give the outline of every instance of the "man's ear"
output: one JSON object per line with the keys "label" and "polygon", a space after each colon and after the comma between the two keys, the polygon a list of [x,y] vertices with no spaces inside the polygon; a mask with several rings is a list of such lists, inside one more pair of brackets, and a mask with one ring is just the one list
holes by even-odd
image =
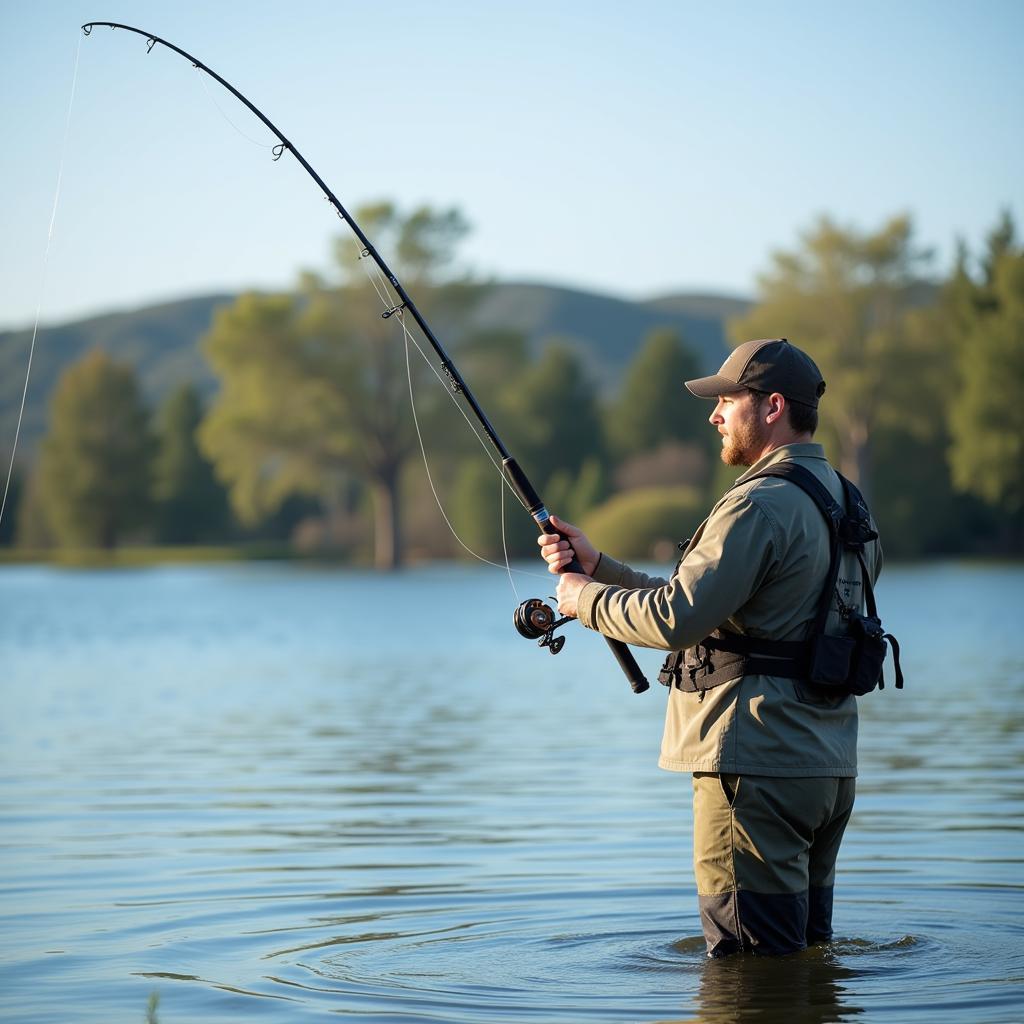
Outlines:
{"label": "man's ear", "polygon": [[782,415],[786,405],[786,398],[780,393],[771,393],[768,397],[766,405],[765,422],[770,425],[776,423]]}

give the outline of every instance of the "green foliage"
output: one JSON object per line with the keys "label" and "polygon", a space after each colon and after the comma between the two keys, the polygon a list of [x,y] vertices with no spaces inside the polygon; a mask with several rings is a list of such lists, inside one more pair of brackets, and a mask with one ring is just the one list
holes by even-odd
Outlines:
{"label": "green foliage", "polygon": [[770,269],[759,278],[760,301],[754,309],[731,325],[736,342],[759,337],[787,337],[812,355],[829,387],[821,405],[822,426],[838,452],[839,469],[866,490],[870,483],[870,437],[888,393],[887,386],[905,367],[907,312],[930,298],[920,279],[930,255],[915,246],[909,217],[894,217],[873,234],[841,227],[824,217],[802,237],[797,250],[775,252]]}
{"label": "green foliage", "polygon": [[679,541],[687,537],[703,518],[705,513],[703,495],[696,489],[685,487],[659,487],[634,490],[616,495],[585,517],[581,526],[597,547],[614,553],[615,557],[666,560]]}
{"label": "green foliage", "polygon": [[[485,411],[502,406],[502,394],[518,387],[519,378],[532,360],[525,336],[521,332],[505,329],[487,329],[469,332],[460,339],[453,354],[467,383]],[[477,444],[468,430],[457,435],[471,448]]]}
{"label": "green foliage", "polygon": [[710,411],[709,405],[694,398],[684,388],[684,381],[700,375],[700,367],[695,356],[673,330],[662,329],[652,332],[629,366],[616,399],[611,405],[607,419],[607,433],[612,451],[618,460],[650,451],[670,442],[690,442],[708,450],[716,435],[707,422]]}
{"label": "green foliage", "polygon": [[[396,259],[393,265],[462,369],[461,344],[466,334],[515,331],[530,341],[530,351],[538,350],[543,339],[566,332],[586,347],[588,364],[603,395],[615,391],[638,341],[657,325],[671,325],[699,354],[704,372],[720,363],[725,353],[724,323],[747,303],[714,296],[678,296],[640,303],[538,283],[467,282],[455,260],[447,259],[442,275],[445,308],[434,311],[432,282],[424,294]],[[37,345],[19,446],[22,455],[32,454],[45,431],[49,398],[62,370],[92,348],[104,348],[114,359],[133,363],[148,401],[156,406],[176,384],[187,379],[195,384],[206,402],[216,393],[216,381],[200,349],[199,339],[209,330],[214,309],[234,303],[238,294],[196,297],[45,327],[45,344]],[[0,438],[12,438],[17,421],[31,329],[0,331]],[[341,278],[366,281],[363,264],[352,259]],[[302,276],[312,287],[320,285],[336,271]],[[372,236],[390,262],[393,251],[388,240]],[[465,376],[477,392],[476,371],[468,366]]]}
{"label": "green foliage", "polygon": [[44,440],[40,465],[39,496],[41,509],[57,541],[63,546],[112,548],[129,532],[146,524],[152,510],[150,494],[153,447],[147,415],[132,368],[117,363],[97,349],[69,368],[59,381],[52,405],[49,432]]}
{"label": "green foliage", "polygon": [[[303,552],[363,558],[367,511],[374,515],[374,559],[381,567],[399,562],[406,539],[418,558],[462,554],[437,512],[421,467],[410,412],[402,320],[381,320],[381,294],[368,282],[352,244],[338,243],[339,265],[330,280],[307,273],[294,295],[246,295],[221,309],[206,340],[206,353],[222,387],[202,424],[200,392],[190,387],[166,399],[158,413],[159,449],[154,459],[139,388],[130,370],[98,352],[64,376],[54,398],[50,435],[17,500],[17,542],[22,552],[60,542],[62,558],[99,557],[68,546],[112,545],[130,534],[144,541],[156,498],[158,539],[177,544],[224,536],[224,494],[205,459],[211,459],[252,539],[290,538]],[[760,303],[732,326],[736,339],[785,335],[812,353],[828,381],[819,436],[840,468],[867,489],[889,556],[1021,550],[1024,540],[1024,413],[1018,397],[1024,384],[1024,256],[1008,215],[996,224],[978,261],[962,243],[955,266],[941,289],[920,280],[928,256],[916,247],[908,219],[895,218],[875,232],[859,232],[822,218],[790,252],[778,252],[760,283]],[[629,557],[663,557],[743,470],[720,464],[717,437],[706,421],[710,406],[685,394],[682,381],[709,371],[708,338],[684,329],[703,354],[700,364],[675,332],[653,327],[678,322],[686,297],[644,304],[642,317],[629,304],[541,286],[508,286],[489,291],[460,273],[453,255],[467,228],[459,213],[421,208],[407,214],[384,202],[356,214],[441,335],[492,424],[552,510],[590,529],[602,546]],[[462,539],[481,555],[500,561],[503,543],[497,478],[459,410],[411,350],[417,412],[440,497]],[[186,377],[153,360],[143,321],[131,320],[140,336],[120,327],[119,343],[139,364],[150,395],[163,392],[165,379]],[[506,492],[506,540],[511,556],[535,555],[533,525]],[[649,334],[630,365],[611,364],[609,352],[631,351],[640,323]],[[542,346],[537,324],[556,325],[564,339]],[[0,352],[9,363],[23,339],[11,333]],[[85,337],[56,330],[53,350]],[[392,303],[390,284],[374,283]]]}
{"label": "green foliage", "polygon": [[1020,398],[1024,389],[1024,251],[1014,244],[1012,225],[1006,218],[992,237],[983,282],[973,287],[965,332],[956,350],[957,386],[953,393],[949,420],[952,439],[950,459],[954,482],[959,489],[975,495],[1019,525],[1024,509],[1024,404]]}
{"label": "green foliage", "polygon": [[[451,272],[458,246],[470,230],[470,225],[458,209],[437,210],[425,205],[404,214],[390,201],[381,201],[361,206],[355,213],[355,218],[387,263],[403,281],[408,290],[438,285],[453,276]],[[335,248],[336,263],[345,281],[362,275],[358,266],[362,245],[351,233],[347,232],[337,240]]]}
{"label": "green foliage", "polygon": [[[409,405],[407,364],[400,317],[382,319],[381,304],[399,302],[380,276],[372,282],[351,272],[359,257],[347,240],[339,245],[339,259],[352,257],[336,287],[307,274],[301,295],[247,295],[217,315],[204,347],[223,387],[200,432],[201,447],[214,462],[219,476],[229,484],[233,507],[246,523],[258,522],[294,494],[315,495],[328,510],[338,504],[352,476],[364,483],[372,498],[374,514],[374,561],[379,568],[392,568],[402,561],[400,477],[405,460],[416,446]],[[439,309],[467,301],[467,287],[434,287],[466,227],[456,212],[436,214],[425,208],[403,217],[391,204],[378,204],[356,212],[357,221],[392,238],[397,254],[396,273],[404,270],[419,282],[418,298]],[[430,390],[417,410],[428,425],[439,392]],[[413,373],[421,372],[419,356],[411,351]]]}
{"label": "green foliage", "polygon": [[886,557],[915,558],[952,554],[958,551],[984,551],[993,519],[978,500],[954,493],[948,471],[945,434],[925,438],[906,428],[894,427],[876,430],[874,456],[872,512],[879,526]]}
{"label": "green foliage", "polygon": [[0,477],[0,505],[3,513],[0,519],[0,546],[8,546],[12,544],[14,539],[16,519],[16,511],[20,504],[24,487],[22,474],[15,468],[12,472],[8,483],[6,476]]}
{"label": "green foliage", "polygon": [[582,361],[568,345],[555,341],[548,346],[539,360],[510,381],[500,398],[502,436],[509,438],[508,446],[543,497],[548,483],[557,472],[564,471],[576,476],[588,459],[603,460],[605,448],[602,423],[594,390]]}
{"label": "green foliage", "polygon": [[17,548],[23,551],[41,551],[54,548],[57,542],[47,520],[41,493],[41,473],[38,460],[19,497],[15,538]]}
{"label": "green foliage", "polygon": [[158,411],[156,421],[159,446],[154,466],[154,496],[157,503],[157,530],[160,541],[177,544],[192,543],[224,536],[228,521],[228,511],[225,491],[215,478],[211,465],[199,451],[196,435],[202,416],[202,404],[194,385],[184,384],[167,398]]}
{"label": "green foliage", "polygon": [[[459,464],[453,485],[450,516],[454,527],[463,544],[476,554],[489,559],[499,559],[503,554],[499,486],[501,482],[494,465],[484,456],[463,459]],[[522,514],[515,499],[507,495],[505,499],[505,512],[506,526],[513,519],[522,519]],[[458,558],[471,558],[470,553],[460,544],[453,542],[453,551]]]}
{"label": "green foliage", "polygon": [[578,473],[574,474],[564,469],[557,471],[548,482],[543,496],[547,507],[556,515],[571,522],[579,522],[608,496],[609,484],[602,462],[596,458],[590,457],[584,461]]}
{"label": "green foliage", "polygon": [[301,307],[296,297],[249,294],[217,313],[204,345],[210,364],[221,379],[221,392],[200,427],[199,440],[202,452],[213,461],[219,477],[229,483],[232,505],[242,522],[252,525],[279,507],[286,497],[295,492],[315,493],[321,484],[318,470],[336,450],[337,443],[321,442],[316,456],[307,450],[307,442],[316,431],[325,427],[320,409],[331,406],[323,392],[331,386],[328,375],[339,371],[330,362],[330,349],[306,351],[301,330]]}

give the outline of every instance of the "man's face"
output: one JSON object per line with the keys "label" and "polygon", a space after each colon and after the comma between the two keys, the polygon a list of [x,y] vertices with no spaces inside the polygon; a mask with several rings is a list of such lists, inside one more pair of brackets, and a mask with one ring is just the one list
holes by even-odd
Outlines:
{"label": "man's face", "polygon": [[768,444],[770,429],[759,414],[762,400],[748,391],[724,395],[720,395],[716,406],[709,420],[718,430],[722,437],[721,459],[727,465],[750,466],[760,458]]}

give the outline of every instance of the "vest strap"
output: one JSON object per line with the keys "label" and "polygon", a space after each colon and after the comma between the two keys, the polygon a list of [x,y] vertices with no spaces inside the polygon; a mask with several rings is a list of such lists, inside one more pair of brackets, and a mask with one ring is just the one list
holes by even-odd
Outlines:
{"label": "vest strap", "polygon": [[[855,552],[860,566],[866,606],[869,616],[878,618],[870,576],[863,554],[866,543],[877,538],[877,533],[871,528],[869,511],[859,490],[840,473],[844,494],[845,511],[818,479],[807,469],[795,463],[783,462],[766,468],[748,480],[767,476],[787,479],[799,486],[815,503],[828,524],[830,539],[830,563],[808,640],[782,641],[745,636],[718,629],[690,649],[670,653],[657,677],[663,685],[676,687],[686,692],[703,692],[747,675],[766,675],[784,678],[810,679],[817,637],[823,636],[837,581],[843,549]],[[897,688],[903,687],[898,644],[890,633],[883,635],[892,645]],[[880,672],[878,686],[884,685]]]}

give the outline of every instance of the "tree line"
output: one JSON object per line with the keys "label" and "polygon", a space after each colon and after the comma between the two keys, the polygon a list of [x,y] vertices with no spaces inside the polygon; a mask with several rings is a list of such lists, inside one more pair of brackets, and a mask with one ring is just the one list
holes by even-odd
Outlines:
{"label": "tree line", "polygon": [[[352,242],[341,241],[330,273],[305,273],[287,295],[247,294],[217,313],[202,345],[221,387],[207,409],[189,384],[170,395],[155,412],[146,408],[133,369],[96,350],[65,371],[52,398],[48,433],[17,497],[18,516],[0,541],[35,550],[57,547],[108,549],[125,543],[204,544],[278,541],[294,550],[393,567],[411,558],[527,556],[535,551],[532,526],[503,485],[493,459],[416,347],[424,342],[380,314],[389,292]],[[774,253],[758,282],[758,302],[729,328],[734,341],[784,335],[812,353],[828,383],[818,434],[836,465],[868,494],[890,555],[913,557],[970,553],[1019,555],[1024,547],[1024,417],[1017,395],[1024,383],[1024,255],[1009,216],[1004,214],[976,254],[961,244],[952,270],[938,279],[906,216],[866,232],[821,218],[791,248]],[[598,542],[625,556],[664,558],[736,475],[717,460],[718,435],[706,421],[711,406],[685,394],[681,382],[704,371],[682,337],[663,329],[646,338],[611,395],[598,393],[579,344],[554,338],[536,354],[517,332],[457,330],[488,285],[460,270],[455,256],[468,227],[458,211],[421,208],[406,214],[384,202],[357,212],[431,323],[458,339],[451,354],[504,441],[554,511],[585,526]]]}

